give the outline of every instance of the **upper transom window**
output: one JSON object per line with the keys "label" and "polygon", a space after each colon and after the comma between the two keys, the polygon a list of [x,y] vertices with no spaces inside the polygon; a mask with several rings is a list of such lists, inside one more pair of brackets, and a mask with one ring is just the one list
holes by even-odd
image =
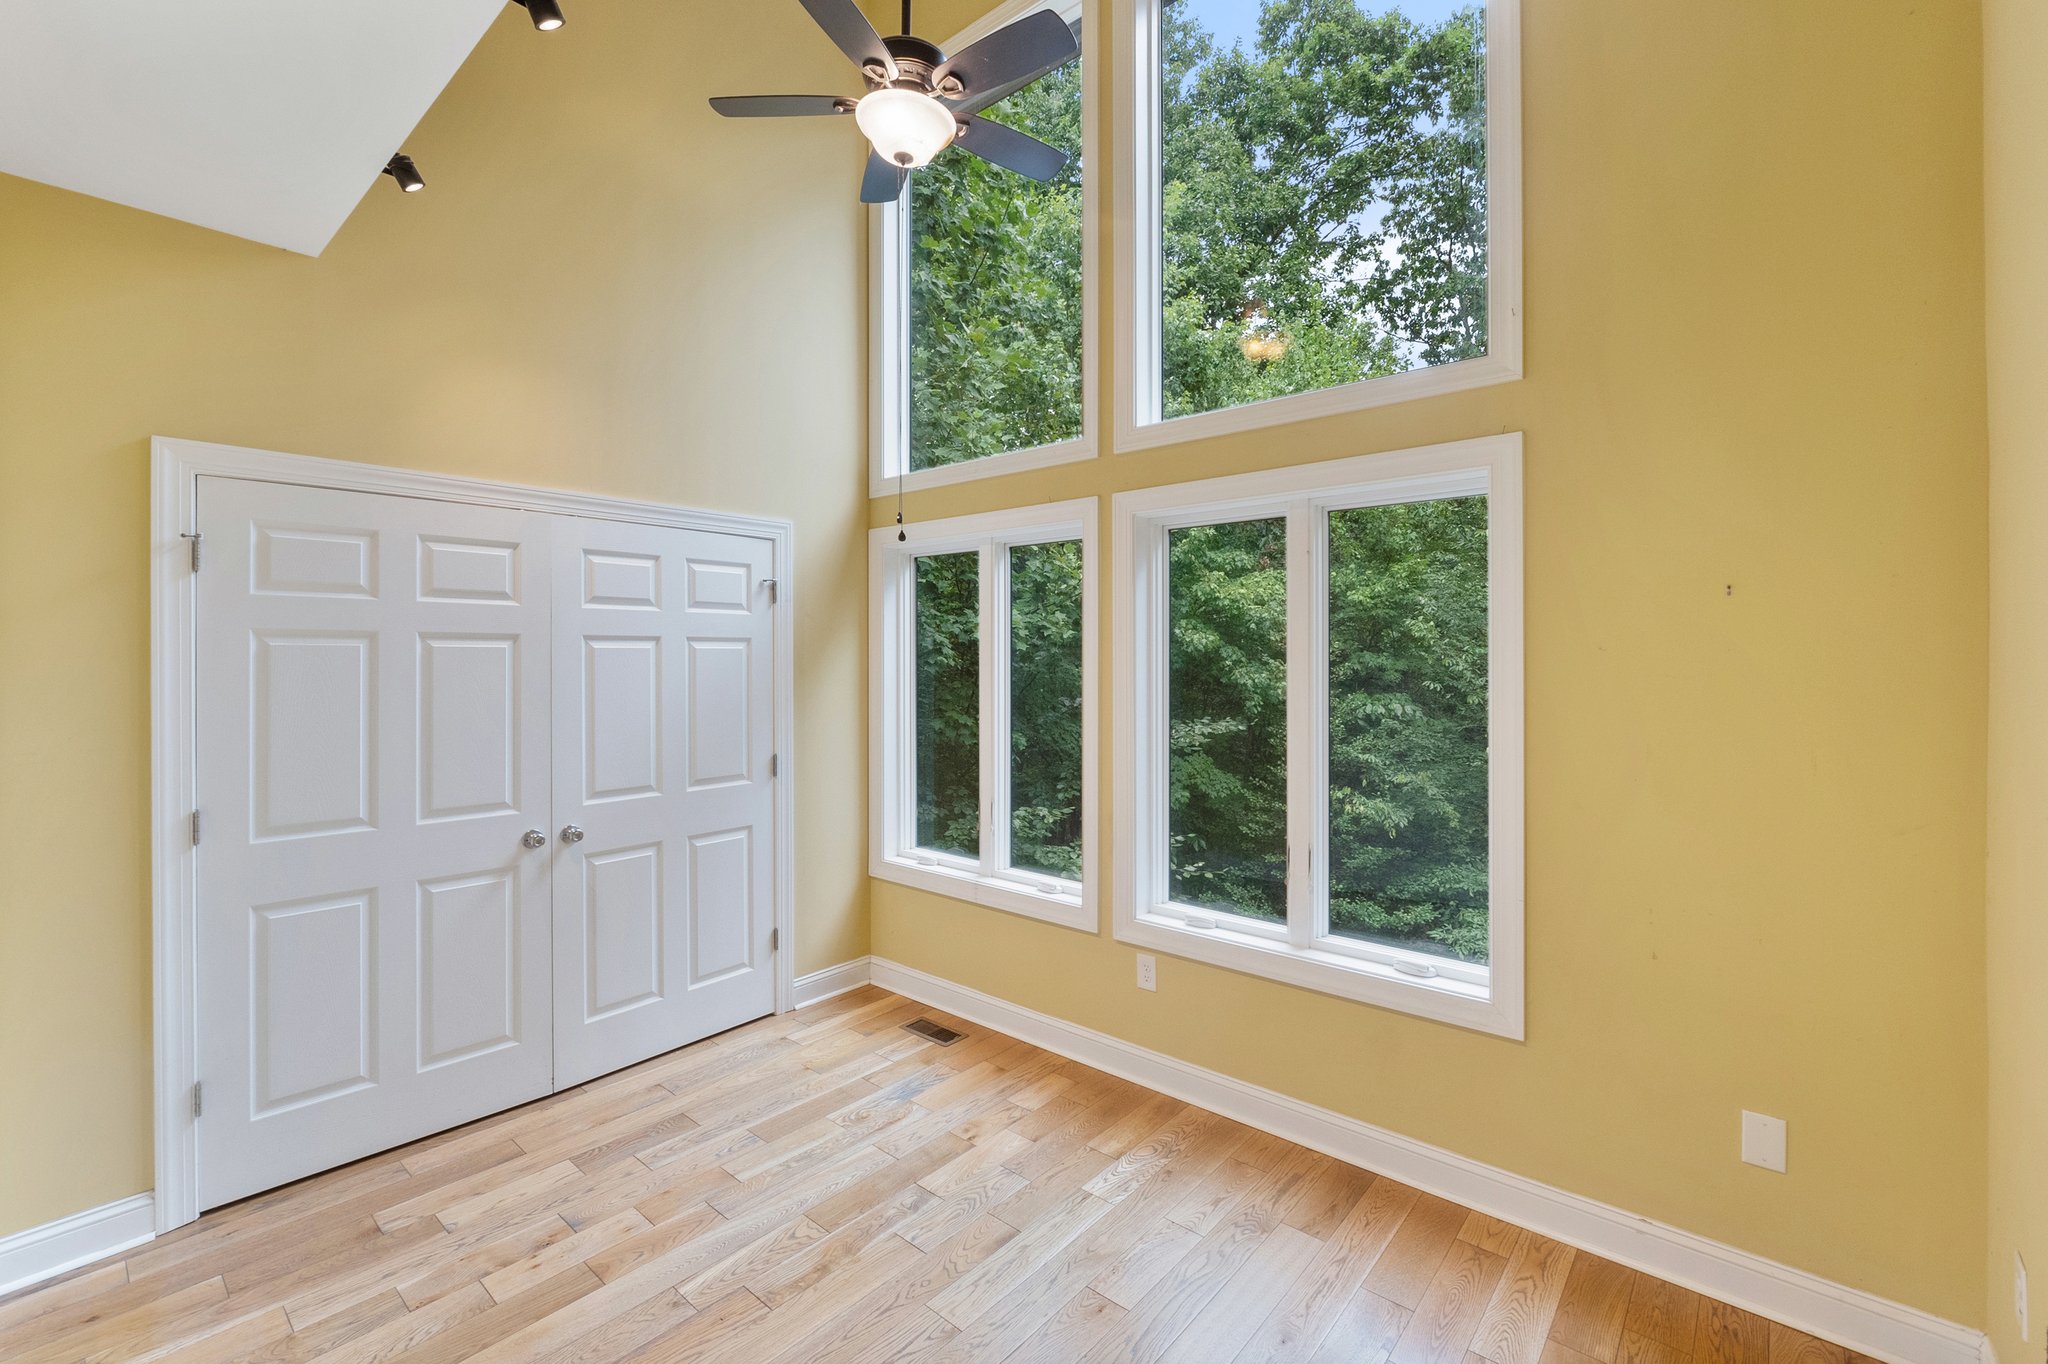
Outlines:
{"label": "upper transom window", "polygon": [[[1054,181],[1041,184],[967,154],[942,156],[913,175],[901,202],[881,208],[877,281],[880,309],[876,492],[884,479],[908,474],[914,486],[1089,455],[1085,350],[1093,311],[1085,278],[1088,202],[1082,156],[1086,137],[1084,56],[985,109],[984,116],[1068,152],[1072,158]],[[949,44],[948,52],[1040,8],[1056,12],[1083,36],[1079,1],[1020,0],[999,7]]]}
{"label": "upper transom window", "polygon": [[1126,157],[1127,344],[1135,353],[1119,414],[1125,446],[1217,433],[1514,377],[1519,373],[1518,200],[1514,0],[1124,0],[1137,8],[1138,59]]}

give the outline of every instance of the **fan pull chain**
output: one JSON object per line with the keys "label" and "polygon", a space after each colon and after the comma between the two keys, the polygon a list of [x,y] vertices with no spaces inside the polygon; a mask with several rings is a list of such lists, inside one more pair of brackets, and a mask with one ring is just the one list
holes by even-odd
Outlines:
{"label": "fan pull chain", "polygon": [[895,522],[898,527],[898,543],[907,542],[907,531],[903,530],[904,522],[903,500],[904,492],[904,473],[899,468],[898,483],[898,507],[895,518]]}

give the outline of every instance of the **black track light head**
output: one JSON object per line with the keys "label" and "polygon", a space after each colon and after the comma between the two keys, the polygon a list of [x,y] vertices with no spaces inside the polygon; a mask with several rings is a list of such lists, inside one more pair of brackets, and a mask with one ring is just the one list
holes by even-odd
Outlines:
{"label": "black track light head", "polygon": [[392,177],[405,193],[417,192],[425,187],[425,181],[410,157],[403,153],[397,153],[391,159],[381,173]]}
{"label": "black track light head", "polygon": [[566,20],[558,0],[512,0],[528,10],[535,29],[546,32],[561,28]]}

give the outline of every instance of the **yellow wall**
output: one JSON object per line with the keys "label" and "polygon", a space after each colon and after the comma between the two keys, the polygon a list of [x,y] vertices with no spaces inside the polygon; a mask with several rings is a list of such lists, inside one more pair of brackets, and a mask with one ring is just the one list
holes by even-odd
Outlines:
{"label": "yellow wall", "polygon": [[[1984,791],[1986,522],[1979,13],[1965,0],[1748,0],[1712,5],[1525,0],[1527,379],[1514,385],[913,496],[914,519],[1514,430],[1527,432],[1528,1042],[1516,1044],[1178,959],[1161,958],[1157,995],[1135,990],[1131,951],[1116,943],[876,882],[874,950],[975,987],[1962,1322],[1984,1314]],[[1791,1173],[1772,1174],[1738,1163],[1738,1109],[1789,1118]],[[943,36],[980,6],[960,0],[921,6],[919,29]],[[1115,36],[1099,11],[1091,31],[1097,53]]]}
{"label": "yellow wall", "polygon": [[[1525,0],[1528,379],[1514,385],[913,497],[912,516],[941,515],[1516,429],[1528,435],[1529,1041],[1510,1043],[1169,958],[1155,996],[1134,990],[1128,949],[861,877],[863,631],[861,517],[862,247],[845,129],[714,124],[701,97],[757,85],[704,59],[740,39],[788,42],[777,70],[791,88],[844,89],[842,62],[778,3],[601,5],[545,39],[509,11],[408,144],[433,184],[411,200],[378,187],[324,258],[314,262],[19,181],[0,182],[0,816],[15,855],[0,898],[0,1235],[149,1185],[145,441],[156,432],[793,517],[800,534],[799,970],[827,964],[873,949],[887,956],[1956,1319],[1997,1321],[2011,1245],[2031,1245],[2048,1275],[2048,1193],[2021,1153],[2043,1147],[2043,1089],[2000,1088],[1992,1101],[1997,1203],[1987,1293],[1984,858],[1987,544],[1978,8],[1961,0],[1749,0],[1709,7]],[[1989,235],[2001,289],[2036,292],[1991,315],[2003,516],[2048,501],[2041,470],[2019,465],[2026,377],[2042,374],[2039,135],[1994,137],[1993,166],[2034,158],[2033,209],[1995,193]],[[1994,1043],[2013,1059],[2048,1023],[2024,998],[2019,935],[2043,881],[2016,834],[1994,866]],[[2041,603],[2006,594],[2000,606],[1999,722],[2048,674]],[[1747,1105],[1791,1119],[1792,1174],[1775,1177],[1735,1161],[1736,1110]],[[1992,126],[2043,116],[2016,49],[1993,40]],[[2048,781],[2001,762],[1992,791],[2001,830],[2041,811]],[[1998,580],[2040,593],[2039,550],[2002,535]],[[942,34],[967,20],[975,0],[926,0],[918,27]],[[1989,0],[2016,34],[2039,21],[2026,0]]]}
{"label": "yellow wall", "polygon": [[147,439],[157,433],[794,518],[798,551],[799,971],[868,951],[862,852],[864,263],[851,128],[723,124],[703,104],[707,94],[755,88],[759,75],[706,60],[738,45],[786,46],[776,73],[799,87],[836,88],[844,63],[794,6],[645,3],[577,6],[567,29],[542,37],[510,6],[408,144],[431,183],[415,197],[379,182],[323,258],[310,260],[18,180],[0,178],[0,744],[0,821],[9,849],[0,915],[0,1235],[151,1186],[148,835]]}
{"label": "yellow wall", "polygon": [[[2042,235],[2048,212],[2048,12],[2036,0],[1987,0],[1984,19],[1987,333],[1989,364],[1991,542],[1988,998],[1990,1017],[1990,1219],[1987,1320],[2001,1357],[2012,1364],[2038,1357],[2048,1322],[2048,984],[2042,972],[2048,961],[2048,240]],[[2021,1345],[2013,1308],[2013,1253],[2022,1253],[2030,1269],[2032,1343]]]}

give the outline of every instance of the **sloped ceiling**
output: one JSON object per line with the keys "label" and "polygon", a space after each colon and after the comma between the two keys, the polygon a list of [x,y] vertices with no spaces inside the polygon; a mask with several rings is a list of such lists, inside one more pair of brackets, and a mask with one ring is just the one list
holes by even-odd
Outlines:
{"label": "sloped ceiling", "polygon": [[506,4],[501,0],[0,0],[0,170],[308,255],[322,251]]}

